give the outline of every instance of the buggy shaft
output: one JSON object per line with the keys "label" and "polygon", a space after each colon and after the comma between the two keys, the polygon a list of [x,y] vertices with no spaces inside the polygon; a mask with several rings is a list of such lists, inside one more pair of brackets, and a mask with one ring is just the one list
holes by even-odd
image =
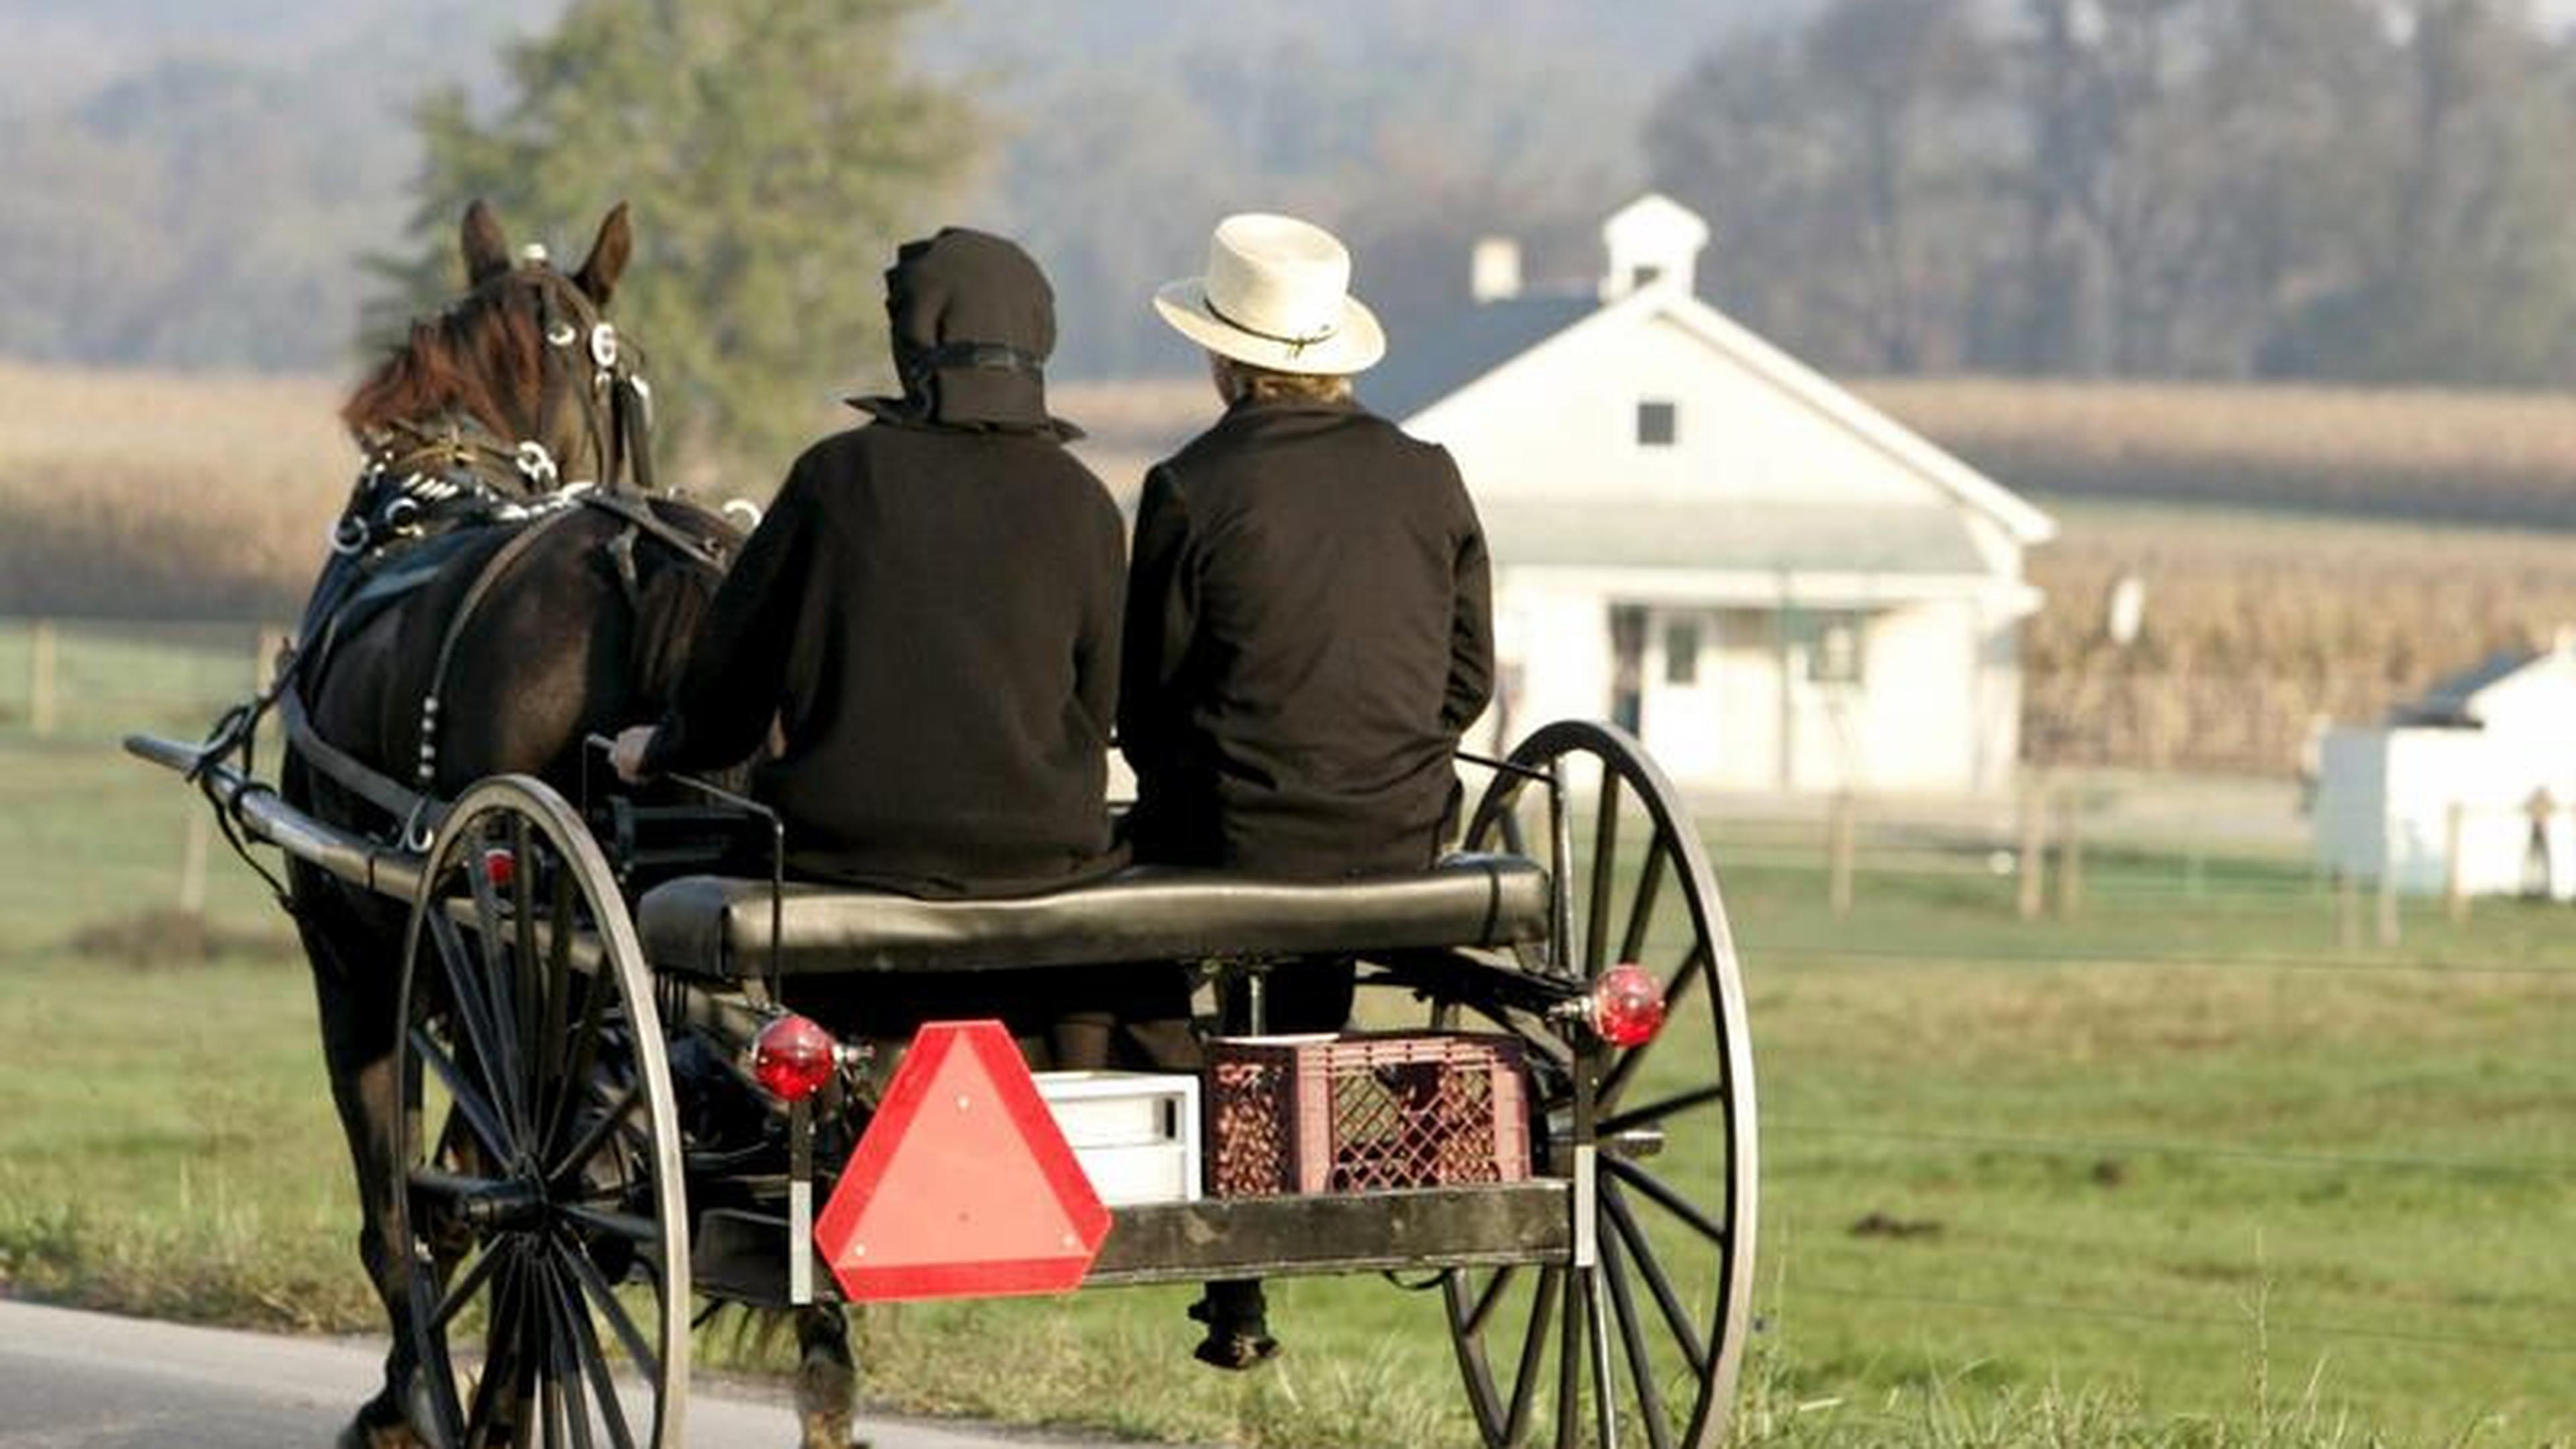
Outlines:
{"label": "buggy shaft", "polygon": [[131,735],[124,740],[128,753],[194,778],[248,838],[276,846],[288,855],[363,889],[408,900],[416,894],[423,862],[416,854],[380,845],[320,821],[288,804],[272,787],[251,779],[233,766],[205,758],[198,746],[145,735]]}

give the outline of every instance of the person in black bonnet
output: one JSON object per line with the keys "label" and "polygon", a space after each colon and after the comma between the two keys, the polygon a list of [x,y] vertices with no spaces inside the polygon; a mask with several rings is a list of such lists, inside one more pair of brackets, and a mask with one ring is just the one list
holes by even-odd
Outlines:
{"label": "person in black bonnet", "polygon": [[[776,735],[779,749],[754,767],[752,792],[781,812],[792,874],[925,896],[992,896],[1041,892],[1102,875],[1123,863],[1106,806],[1106,755],[1115,707],[1124,583],[1122,516],[1100,481],[1062,446],[1079,431],[1048,414],[1041,365],[1056,340],[1051,289],[1033,259],[1002,237],[954,226],[902,246],[886,278],[891,344],[902,395],[851,400],[874,420],[816,443],[799,458],[709,607],[672,706],[657,724],[624,730],[612,753],[622,777],[734,767]],[[813,978],[794,1005],[841,1029],[902,1037],[926,1011],[1004,1014],[1036,1057],[1068,984],[1028,977],[941,997],[939,984]]]}

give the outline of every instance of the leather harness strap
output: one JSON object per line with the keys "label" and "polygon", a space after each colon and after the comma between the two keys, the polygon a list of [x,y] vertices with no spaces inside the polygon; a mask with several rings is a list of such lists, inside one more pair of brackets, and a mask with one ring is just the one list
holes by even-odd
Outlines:
{"label": "leather harness strap", "polygon": [[[434,794],[443,687],[464,632],[494,588],[536,543],[577,510],[564,509],[544,514],[521,527],[485,560],[446,624],[421,707],[419,752],[410,789],[331,744],[313,728],[297,689],[280,691],[281,714],[291,745],[322,773],[394,817],[408,838],[416,840],[434,823],[444,804]],[[708,544],[660,518],[645,501],[617,492],[590,490],[579,495],[578,501],[650,533],[694,563],[720,572],[723,562]]]}

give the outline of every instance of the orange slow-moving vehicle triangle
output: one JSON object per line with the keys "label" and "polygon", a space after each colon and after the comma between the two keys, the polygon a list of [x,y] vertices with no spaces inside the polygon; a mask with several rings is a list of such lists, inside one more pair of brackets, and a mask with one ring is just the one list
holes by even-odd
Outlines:
{"label": "orange slow-moving vehicle triangle", "polygon": [[1061,1133],[1011,1039],[998,1021],[936,1022],[921,1027],[816,1223],[813,1239],[848,1299],[857,1301],[1061,1292],[1079,1286],[1108,1231],[1111,1219]]}

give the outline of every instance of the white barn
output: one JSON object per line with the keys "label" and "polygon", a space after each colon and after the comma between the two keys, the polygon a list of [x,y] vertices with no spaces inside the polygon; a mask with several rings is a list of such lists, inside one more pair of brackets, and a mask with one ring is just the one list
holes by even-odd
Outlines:
{"label": "white barn", "polygon": [[2362,880],[2388,878],[2399,891],[2429,895],[2455,886],[2466,894],[2544,894],[2558,900],[2576,899],[2576,767],[2576,636],[2548,651],[2507,653],[2436,685],[2419,699],[2398,708],[2384,725],[2330,729],[2320,742],[2312,821],[2319,863]]}
{"label": "white barn", "polygon": [[1692,286],[1706,225],[1671,200],[1651,194],[1612,215],[1602,229],[1609,267],[1599,286],[1579,295],[1524,295],[1510,243],[1487,242],[1476,254],[1476,306],[1461,318],[1399,338],[1386,363],[1359,379],[1363,402],[1455,453],[1485,521],[1494,555],[1500,687],[1488,728],[1505,741],[1549,718],[1608,717],[1634,728],[1678,784],[1733,790],[1963,792],[2006,784],[2017,762],[2020,691],[2016,629],[2040,598],[2023,577],[2023,551],[2055,534],[2045,514],[1697,299]]}

